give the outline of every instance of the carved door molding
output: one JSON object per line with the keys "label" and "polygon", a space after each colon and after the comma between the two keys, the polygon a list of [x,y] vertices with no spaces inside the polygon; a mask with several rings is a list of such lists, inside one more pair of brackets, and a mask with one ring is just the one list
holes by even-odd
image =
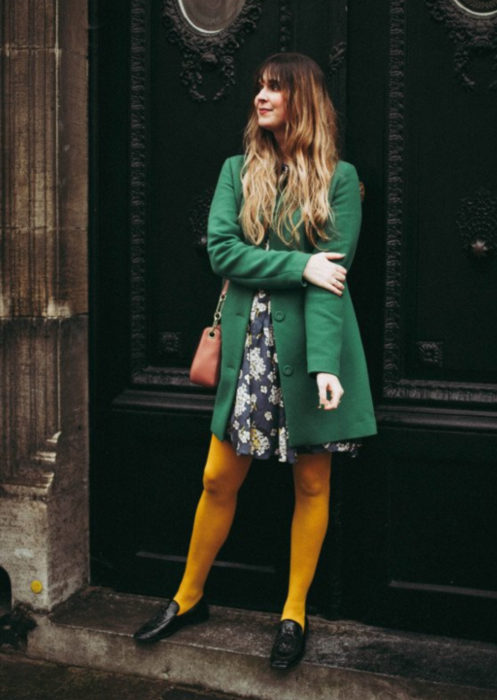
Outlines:
{"label": "carved door molding", "polygon": [[[405,232],[406,221],[405,204],[410,184],[405,175],[406,143],[406,21],[406,0],[393,0],[390,4],[390,52],[389,61],[388,144],[386,258],[383,383],[382,394],[385,399],[401,401],[423,402],[427,401],[476,405],[497,403],[497,385],[483,383],[459,381],[445,381],[441,379],[408,378],[404,371],[405,345],[405,270],[407,251]],[[497,19],[485,20],[464,14],[463,19],[455,16],[463,12],[449,0],[427,0],[427,4],[435,19],[447,22],[451,37],[461,38],[462,43],[460,51],[465,55],[485,36],[493,38]],[[418,341],[418,352],[422,363],[425,359],[425,365],[440,366],[443,349],[442,345],[427,341]],[[492,222],[495,218],[488,214],[488,209],[481,206],[473,209],[474,228],[484,231],[488,229],[489,215]],[[464,198],[460,204],[459,221],[462,225],[466,211]],[[494,246],[495,231],[487,236],[489,249]],[[495,194],[491,194],[490,202],[495,201]],[[459,73],[463,63],[457,63]],[[490,22],[493,30],[486,31]],[[481,31],[484,22],[485,32]],[[465,87],[469,81],[464,80]]]}
{"label": "carved door molding", "polygon": [[222,85],[211,99],[218,100],[225,96],[230,87],[235,84],[235,62],[234,57],[247,35],[255,31],[262,12],[262,0],[245,0],[241,9],[232,22],[218,31],[207,35],[195,29],[186,19],[177,0],[164,0],[162,17],[168,40],[172,43],[179,45],[182,55],[181,79],[193,100],[203,102],[207,100],[206,95],[201,92],[203,71],[216,70],[222,75]]}
{"label": "carved door molding", "polygon": [[488,82],[481,85],[471,66],[472,60],[484,55],[492,70],[497,68],[497,2],[493,0],[425,0],[433,18],[443,24],[454,46],[454,53],[453,62],[455,74],[464,86],[470,90],[497,90],[497,76]]}
{"label": "carved door molding", "polygon": [[[128,405],[135,402],[149,401],[165,406],[178,404],[193,406],[206,412],[212,408],[212,398],[201,394],[178,397],[163,395],[140,394],[140,388],[151,387],[170,389],[192,389],[188,367],[157,366],[149,362],[147,342],[147,262],[146,258],[148,225],[147,210],[150,195],[147,182],[149,140],[148,125],[148,90],[147,86],[148,54],[147,44],[149,12],[147,0],[131,0],[130,35],[131,39],[130,84],[130,261],[131,387],[115,398],[115,405]],[[247,0],[233,23],[212,37],[206,37],[191,28],[182,15],[176,0],[164,0],[162,19],[165,26],[168,40],[180,46],[182,66],[181,79],[193,100],[205,104],[207,97],[200,93],[201,73],[205,67],[213,67],[222,74],[223,84],[213,97],[215,101],[226,96],[235,83],[235,55],[246,35],[254,31],[261,13],[262,0]],[[290,3],[286,0],[280,0],[278,4],[279,20],[279,51],[288,50],[292,30],[292,15]],[[197,198],[196,210],[188,213],[198,244],[202,237],[201,230],[205,228],[212,187]],[[340,45],[330,55],[330,71],[337,74],[344,57],[344,46]],[[170,337],[167,342],[175,343],[177,339]]]}

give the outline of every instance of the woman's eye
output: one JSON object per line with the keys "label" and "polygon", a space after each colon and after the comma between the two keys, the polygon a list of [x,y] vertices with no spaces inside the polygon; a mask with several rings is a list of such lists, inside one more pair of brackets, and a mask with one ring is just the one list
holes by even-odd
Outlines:
{"label": "woman's eye", "polygon": [[280,85],[279,81],[275,80],[273,80],[269,82],[269,86],[271,90],[275,91],[279,91],[280,89]]}

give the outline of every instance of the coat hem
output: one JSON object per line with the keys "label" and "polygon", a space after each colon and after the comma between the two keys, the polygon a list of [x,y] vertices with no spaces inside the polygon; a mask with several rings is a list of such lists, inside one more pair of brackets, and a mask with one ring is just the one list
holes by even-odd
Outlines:
{"label": "coat hem", "polygon": [[377,427],[372,428],[371,426],[359,430],[357,431],[349,432],[345,435],[341,434],[338,436],[327,437],[323,439],[320,436],[319,440],[310,441],[309,439],[303,439],[293,440],[289,435],[288,443],[290,447],[297,447],[306,444],[318,444],[330,442],[339,442],[357,440],[361,440],[370,437],[374,437],[378,432]]}

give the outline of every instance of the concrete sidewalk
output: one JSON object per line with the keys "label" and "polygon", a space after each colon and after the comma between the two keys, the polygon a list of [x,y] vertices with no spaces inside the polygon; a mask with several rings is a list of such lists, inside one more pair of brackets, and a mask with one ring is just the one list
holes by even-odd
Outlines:
{"label": "concrete sidewalk", "polygon": [[0,699],[5,700],[239,700],[232,696],[209,693],[174,686],[167,681],[113,673],[29,659],[19,652],[5,653],[0,653]]}

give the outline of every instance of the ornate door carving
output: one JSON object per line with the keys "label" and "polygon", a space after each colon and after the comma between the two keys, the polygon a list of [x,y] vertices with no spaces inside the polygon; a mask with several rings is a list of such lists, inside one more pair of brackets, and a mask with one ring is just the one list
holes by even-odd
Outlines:
{"label": "ornate door carving", "polygon": [[[497,112],[495,85],[497,13],[495,3],[476,0],[394,0],[382,3],[368,53],[372,60],[366,69],[357,69],[365,49],[358,43],[372,20],[359,3],[348,4],[352,19],[349,31],[359,39],[349,45],[350,67],[348,120],[354,125],[348,141],[366,188],[360,270],[363,275],[359,293],[363,310],[369,302],[369,343],[375,336],[375,323],[384,329],[367,353],[376,379],[380,436],[370,444],[369,460],[359,467],[357,487],[368,494],[356,515],[365,521],[364,537],[372,546],[366,558],[377,587],[369,584],[370,618],[413,628],[479,636],[492,636],[486,621],[495,611],[497,575],[492,539],[484,533],[495,530],[497,474],[497,328],[494,309],[497,296],[496,144],[494,135]],[[385,155],[375,145],[374,136],[385,126]],[[371,303],[377,290],[382,302],[374,312]],[[384,268],[384,277],[381,291],[375,273]],[[381,42],[383,31],[389,35],[388,44]],[[370,290],[366,299],[363,285]]]}

